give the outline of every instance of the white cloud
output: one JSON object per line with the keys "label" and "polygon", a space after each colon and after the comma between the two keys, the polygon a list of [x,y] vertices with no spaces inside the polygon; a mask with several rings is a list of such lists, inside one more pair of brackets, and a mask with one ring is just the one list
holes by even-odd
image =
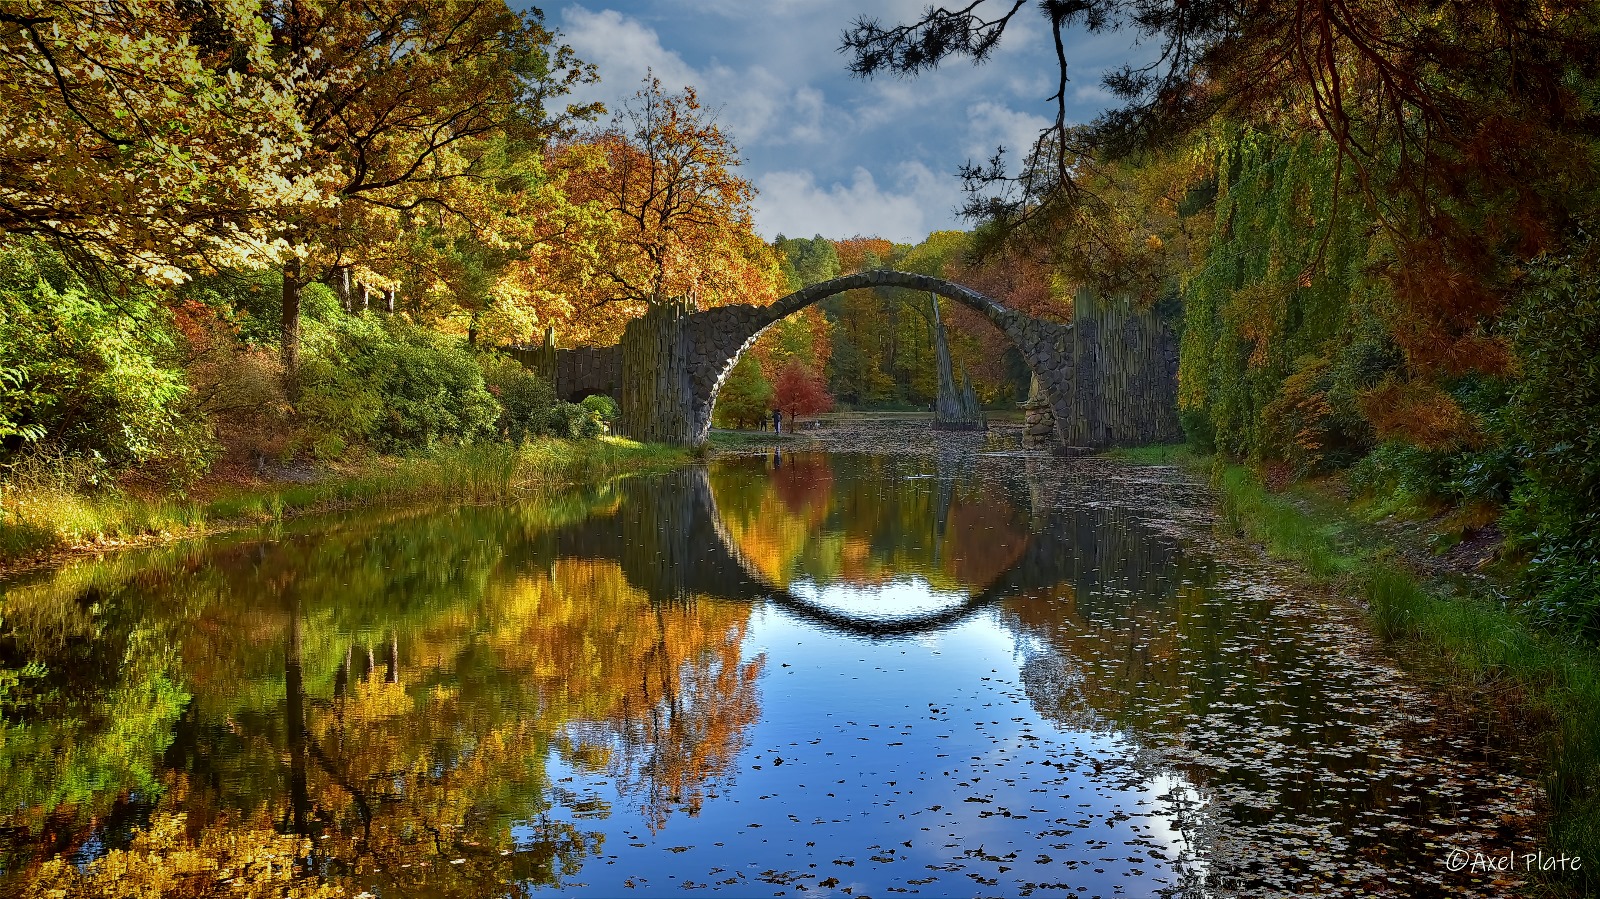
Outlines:
{"label": "white cloud", "polygon": [[[637,89],[648,66],[670,91],[691,83],[747,161],[741,174],[758,185],[757,221],[763,235],[878,233],[899,241],[919,241],[929,230],[963,225],[952,211],[962,200],[956,169],[964,161],[986,159],[998,143],[1007,146],[1014,164],[1055,110],[1046,98],[1055,90],[1056,66],[1048,29],[1036,14],[1019,15],[997,53],[983,66],[960,58],[911,80],[884,75],[864,82],[847,75],[848,56],[837,52],[842,31],[863,11],[889,24],[917,19],[929,0],[594,0],[567,0],[553,17],[580,58],[596,64],[604,81],[579,99],[603,101],[614,110]],[[1128,35],[1074,33],[1068,36],[1074,76],[1068,90],[1070,116],[1087,121],[1105,105],[1096,84],[1100,71],[1129,59]]]}
{"label": "white cloud", "polygon": [[600,99],[616,112],[638,87],[648,71],[654,73],[668,92],[692,85],[704,106],[741,148],[762,144],[813,143],[824,139],[823,124],[828,117],[826,99],[821,90],[779,75],[760,63],[738,69],[712,61],[699,68],[687,63],[679,53],[665,48],[657,31],[639,20],[609,9],[596,12],[574,6],[563,10],[563,36],[581,58],[598,66],[603,84],[588,89],[583,99]]}
{"label": "white cloud", "polygon": [[676,52],[665,48],[656,32],[639,21],[610,9],[595,12],[575,6],[563,10],[563,39],[574,48],[581,59],[597,66],[603,79],[603,84],[583,89],[582,100],[601,99],[612,103],[631,95],[650,70],[671,90],[698,82],[699,74]]}
{"label": "white cloud", "polygon": [[790,170],[767,173],[756,181],[760,193],[756,202],[757,229],[769,240],[781,233],[791,236],[822,235],[839,239],[863,233],[905,243],[919,243],[930,231],[953,226],[952,209],[960,198],[952,177],[938,175],[917,161],[899,166],[895,189],[885,190],[865,167],[856,167],[849,184],[835,182],[827,186],[819,185],[812,171]]}
{"label": "white cloud", "polygon": [[1116,97],[1100,83],[1081,85],[1071,91],[1071,97],[1075,102],[1100,106],[1108,105],[1116,101]]}
{"label": "white cloud", "polygon": [[1032,147],[1040,132],[1051,124],[1045,117],[1015,110],[1003,104],[986,100],[970,105],[967,110],[969,125],[965,150],[974,159],[987,159],[998,145],[1006,147],[1008,159],[1014,162],[1025,157]]}
{"label": "white cloud", "polygon": [[792,116],[788,133],[791,140],[801,143],[811,143],[823,141],[827,136],[825,128],[826,120],[829,115],[825,96],[821,90],[807,86],[796,89],[790,111]]}

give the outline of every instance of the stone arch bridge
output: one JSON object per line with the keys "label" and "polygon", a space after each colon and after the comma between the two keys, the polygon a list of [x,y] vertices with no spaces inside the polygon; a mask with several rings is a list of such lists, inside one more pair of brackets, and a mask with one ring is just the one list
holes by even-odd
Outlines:
{"label": "stone arch bridge", "polygon": [[1021,313],[962,285],[925,275],[877,269],[804,287],[769,306],[731,305],[696,311],[681,305],[659,306],[628,325],[620,345],[557,351],[548,335],[545,347],[513,351],[525,363],[553,380],[562,399],[575,400],[594,393],[612,394],[621,404],[623,433],[644,440],[699,447],[708,437],[716,395],[741,354],[772,324],[826,298],[856,288],[897,287],[937,294],[979,312],[1014,344],[1036,379],[1040,392],[1054,414],[1055,439],[1063,446],[1096,448],[1173,440],[1181,437],[1176,408],[1177,345],[1171,331],[1153,315],[1098,301],[1080,291],[1072,323],[1060,324]]}

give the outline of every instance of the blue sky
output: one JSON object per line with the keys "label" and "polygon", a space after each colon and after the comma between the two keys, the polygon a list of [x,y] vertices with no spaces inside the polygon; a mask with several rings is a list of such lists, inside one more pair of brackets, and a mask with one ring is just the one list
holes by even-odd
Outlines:
{"label": "blue sky", "polygon": [[[1054,112],[1047,98],[1053,93],[1054,58],[1042,17],[1030,5],[1021,12],[997,54],[981,67],[959,60],[911,81],[887,76],[864,81],[848,75],[846,57],[837,51],[842,31],[863,11],[893,23],[918,16],[927,0],[615,0],[544,6],[547,19],[582,58],[599,66],[602,82],[584,98],[604,100],[613,110],[636,90],[649,67],[670,91],[691,83],[743,153],[742,174],[757,186],[756,223],[763,237],[879,235],[900,242],[917,242],[932,230],[967,227],[954,211],[962,200],[957,170],[964,161],[987,158],[997,144],[1025,148]],[[1120,64],[1128,52],[1127,39],[1113,36],[1073,41],[1069,115],[1084,122],[1091,119],[1109,100],[1099,83],[1101,70]]]}

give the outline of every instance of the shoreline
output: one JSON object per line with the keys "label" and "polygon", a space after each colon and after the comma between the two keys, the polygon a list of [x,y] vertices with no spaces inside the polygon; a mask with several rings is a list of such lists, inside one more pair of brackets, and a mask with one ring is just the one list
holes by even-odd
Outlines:
{"label": "shoreline", "polygon": [[675,468],[693,461],[693,453],[683,449],[605,437],[592,440],[537,439],[518,447],[496,444],[444,449],[423,456],[374,456],[357,462],[317,468],[313,479],[286,479],[242,487],[225,487],[204,498],[178,496],[147,499],[115,495],[95,497],[53,487],[30,493],[8,488],[0,506],[0,578],[7,578],[74,559],[205,538],[291,518],[376,505],[449,497],[464,500],[485,500],[541,488]]}
{"label": "shoreline", "polygon": [[1600,803],[1595,780],[1600,768],[1600,652],[1560,639],[1538,628],[1504,602],[1487,578],[1468,583],[1419,561],[1416,547],[1396,543],[1395,534],[1358,517],[1350,502],[1308,488],[1271,491],[1253,468],[1195,455],[1179,445],[1109,451],[1106,456],[1137,466],[1178,466],[1209,483],[1216,494],[1219,523],[1268,558],[1295,564],[1307,585],[1350,599],[1365,612],[1363,621],[1392,659],[1420,683],[1448,698],[1461,716],[1500,738],[1504,745],[1526,751],[1545,790],[1549,829],[1544,850],[1590,863],[1548,872],[1536,881],[1540,895],[1590,895],[1600,882]]}

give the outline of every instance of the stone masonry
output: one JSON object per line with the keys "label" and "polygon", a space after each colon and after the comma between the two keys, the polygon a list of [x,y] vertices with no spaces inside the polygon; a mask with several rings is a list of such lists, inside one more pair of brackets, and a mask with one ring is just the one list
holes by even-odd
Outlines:
{"label": "stone masonry", "polygon": [[534,346],[509,346],[504,349],[525,367],[550,382],[559,400],[576,402],[590,395],[605,394],[621,403],[622,367],[620,345],[561,349],[556,348],[553,330],[547,328],[543,344]]}

